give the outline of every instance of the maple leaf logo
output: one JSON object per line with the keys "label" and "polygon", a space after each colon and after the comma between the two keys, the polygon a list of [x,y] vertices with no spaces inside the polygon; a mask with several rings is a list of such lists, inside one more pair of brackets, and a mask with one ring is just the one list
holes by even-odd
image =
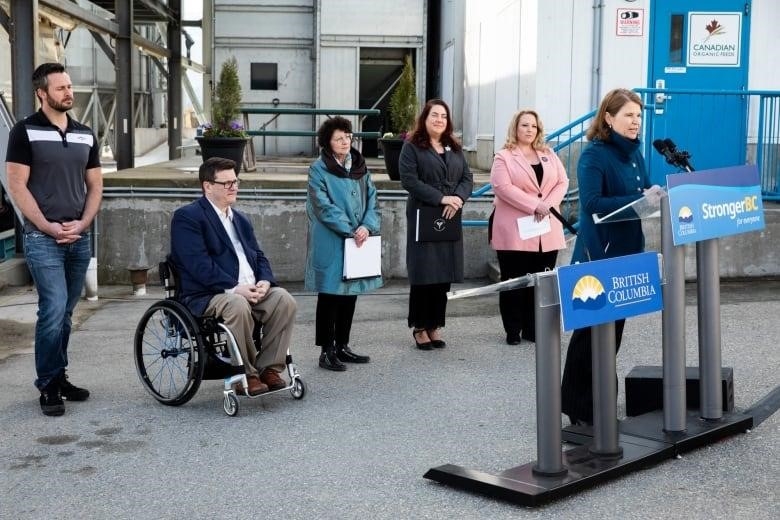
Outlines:
{"label": "maple leaf logo", "polygon": [[707,38],[704,41],[706,42],[711,37],[715,35],[725,34],[725,28],[719,24],[718,20],[713,19],[705,28],[707,30],[708,34]]}

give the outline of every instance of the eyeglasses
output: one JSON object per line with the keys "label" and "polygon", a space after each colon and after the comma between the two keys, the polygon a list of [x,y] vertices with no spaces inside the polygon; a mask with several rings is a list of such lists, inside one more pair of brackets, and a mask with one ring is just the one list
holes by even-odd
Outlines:
{"label": "eyeglasses", "polygon": [[353,142],[353,138],[352,134],[344,134],[346,135],[336,138],[332,138],[331,140],[338,143],[342,143],[344,144]]}
{"label": "eyeglasses", "polygon": [[240,179],[234,179],[236,180],[226,181],[209,181],[210,183],[215,184],[221,185],[224,189],[229,190],[233,188],[238,188],[240,183]]}

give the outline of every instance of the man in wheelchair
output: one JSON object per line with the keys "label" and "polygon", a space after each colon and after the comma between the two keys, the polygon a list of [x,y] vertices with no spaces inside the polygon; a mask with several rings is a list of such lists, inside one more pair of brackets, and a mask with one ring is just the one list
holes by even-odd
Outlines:
{"label": "man in wheelchair", "polygon": [[[222,319],[235,337],[246,371],[249,395],[256,395],[272,390],[284,388],[287,384],[280,374],[285,367],[285,358],[288,353],[297,306],[293,297],[276,283],[268,260],[258,245],[250,219],[230,207],[236,202],[239,182],[233,160],[209,157],[200,167],[199,174],[203,197],[175,211],[171,223],[171,259],[179,275],[177,290],[181,301],[195,316],[212,315]],[[262,348],[258,354],[253,339],[253,330],[257,322],[262,324]]]}

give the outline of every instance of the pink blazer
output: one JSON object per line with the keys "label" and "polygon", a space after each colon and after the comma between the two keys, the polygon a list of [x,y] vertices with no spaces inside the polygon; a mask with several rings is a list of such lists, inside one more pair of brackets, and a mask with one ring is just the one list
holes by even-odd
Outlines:
{"label": "pink blazer", "polygon": [[536,175],[531,166],[520,151],[503,149],[496,154],[491,170],[491,183],[493,188],[495,209],[493,218],[491,246],[496,250],[537,251],[546,251],[565,249],[563,226],[554,216],[550,215],[551,231],[543,235],[524,240],[520,238],[516,218],[532,215],[540,199],[559,210],[560,204],[568,189],[569,181],[563,164],[554,152],[550,149],[538,152],[544,172],[541,187],[537,182]]}

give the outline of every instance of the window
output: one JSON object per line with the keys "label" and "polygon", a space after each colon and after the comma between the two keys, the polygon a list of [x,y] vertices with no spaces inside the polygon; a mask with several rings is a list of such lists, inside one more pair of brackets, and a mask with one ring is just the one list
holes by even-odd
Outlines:
{"label": "window", "polygon": [[668,59],[670,64],[682,64],[683,31],[684,27],[684,15],[671,15],[670,28],[669,57]]}
{"label": "window", "polygon": [[250,88],[253,90],[278,90],[277,71],[277,63],[251,63],[251,73]]}

